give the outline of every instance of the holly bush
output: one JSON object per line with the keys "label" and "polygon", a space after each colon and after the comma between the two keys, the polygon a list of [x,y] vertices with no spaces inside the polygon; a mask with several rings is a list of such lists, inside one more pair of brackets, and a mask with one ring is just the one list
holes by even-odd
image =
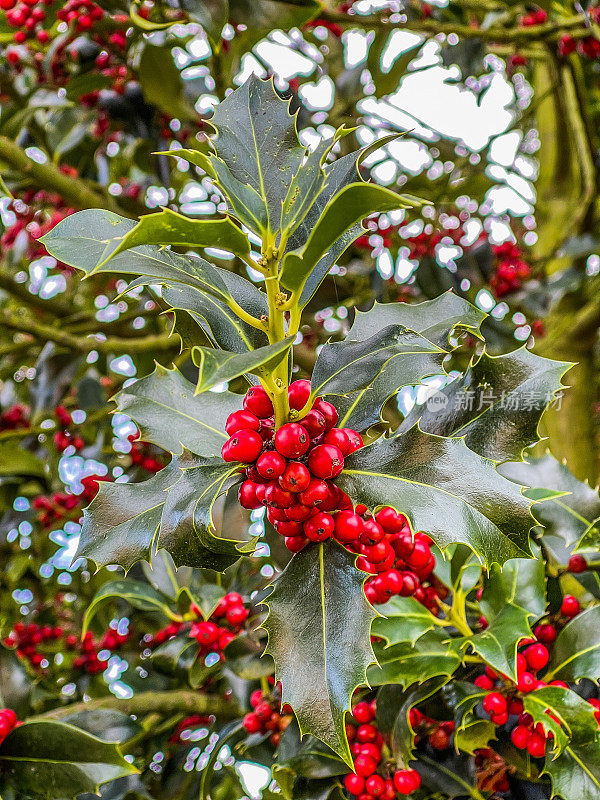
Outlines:
{"label": "holly bush", "polygon": [[[596,225],[597,8],[486,2],[324,5],[316,0],[212,3],[0,0],[0,141],[2,244],[0,271],[0,538],[4,567],[0,580],[0,796],[5,800],[164,800],[273,800],[450,800],[596,800],[600,785],[600,591],[597,396],[598,263]],[[448,89],[500,121],[485,143],[443,121],[426,123],[431,99],[420,97],[422,117],[401,108],[402,86],[437,75],[439,98]]]}

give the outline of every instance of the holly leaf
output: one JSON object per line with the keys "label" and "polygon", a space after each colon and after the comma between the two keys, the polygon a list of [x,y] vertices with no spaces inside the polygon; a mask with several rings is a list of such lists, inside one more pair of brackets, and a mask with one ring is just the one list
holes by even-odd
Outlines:
{"label": "holly leaf", "polygon": [[152,44],[146,37],[139,62],[138,75],[143,94],[144,100],[170,116],[174,115],[183,120],[197,120],[198,116],[194,108],[189,104],[184,95],[184,83],[181,73],[174,60],[172,46],[159,46]]}
{"label": "holly leaf", "polygon": [[418,334],[401,326],[390,326],[364,341],[355,341],[348,338],[341,342],[327,343],[320,349],[311,378],[312,395],[343,395],[361,390],[353,400],[355,406],[365,394],[371,398],[371,382],[383,372],[388,376],[388,384],[395,384],[396,390],[405,385],[418,384],[424,376],[440,373],[442,369],[441,364],[446,353]]}
{"label": "holly leaf", "polygon": [[389,504],[409,517],[414,530],[426,530],[441,548],[460,541],[469,546],[481,561],[487,564],[530,555],[528,533],[534,522],[529,510],[530,504],[515,485],[498,474],[493,463],[468,449],[462,440],[436,437],[423,433],[416,427],[401,435],[379,440],[348,457],[337,483],[354,501],[372,508]]}
{"label": "holly leaf", "polygon": [[464,375],[441,389],[425,404],[415,407],[403,422],[399,430],[404,431],[418,422],[422,431],[441,436],[463,437],[468,447],[483,456],[498,461],[520,461],[524,449],[539,441],[538,425],[542,414],[557,392],[563,388],[561,379],[571,364],[539,357],[524,347],[511,353],[494,357],[484,352],[466,371]]}
{"label": "holly leaf", "polygon": [[554,733],[552,745],[548,745],[544,768],[544,772],[549,775],[552,783],[553,793],[567,800],[596,800],[600,790],[600,734],[592,706],[569,689],[547,686],[524,696],[524,710],[532,715],[535,723],[541,722],[545,729]]}
{"label": "holly leaf", "polygon": [[552,648],[550,661],[548,667],[548,672],[543,680],[558,679],[567,682],[573,682],[585,677],[597,681],[600,675],[600,606],[594,606],[585,610],[570,621],[560,632]]}
{"label": "holly leaf", "polygon": [[157,611],[167,617],[172,618],[172,613],[169,602],[170,599],[147,583],[130,579],[121,579],[108,582],[101,586],[90,602],[84,614],[82,630],[82,637],[86,632],[90,623],[101,607],[116,600],[124,600],[134,608],[143,611]]}
{"label": "holly leaf", "polygon": [[310,544],[292,558],[265,601],[270,613],[263,624],[269,636],[265,651],[274,658],[276,669],[276,679],[282,682],[282,702],[292,705],[302,734],[311,734],[322,740],[351,767],[352,761],[344,725],[344,714],[348,710],[354,689],[365,682],[366,670],[374,658],[370,640],[370,625],[376,613],[364,596],[363,586],[365,575],[354,567],[355,556],[331,540],[317,545]]}
{"label": "holly leaf", "polygon": [[375,301],[373,308],[366,312],[357,310],[354,322],[348,334],[350,339],[363,340],[390,325],[402,325],[420,334],[435,344],[446,349],[451,336],[459,330],[478,336],[481,324],[487,315],[475,306],[450,291],[438,297],[418,304],[396,303],[381,304]]}
{"label": "holly leaf", "polygon": [[220,455],[221,449],[228,438],[225,429],[227,417],[241,408],[241,397],[228,392],[195,394],[195,387],[175,368],[170,370],[157,364],[155,372],[131,384],[117,394],[114,399],[120,412],[124,412],[134,420],[140,429],[143,441],[149,441],[174,454],[181,454],[185,448],[198,455],[207,457]]}
{"label": "holly leaf", "polygon": [[[295,117],[289,113],[289,100],[283,100],[276,92],[272,81],[263,81],[252,75],[244,84],[217,105],[210,122],[217,132],[217,137],[212,141],[218,158],[227,165],[228,170],[238,183],[254,188],[264,203],[266,214],[266,229],[272,232],[279,230],[283,203],[292,180],[302,163],[306,149],[299,143]],[[217,173],[217,178],[226,190],[229,197],[236,194],[235,187],[229,187],[224,183],[223,174]]]}
{"label": "holly leaf", "polygon": [[404,642],[388,647],[377,644],[374,649],[378,665],[371,666],[367,672],[368,684],[375,686],[396,682],[405,688],[441,676],[451,676],[462,663],[462,659],[455,649],[449,646],[448,634],[437,631],[432,631],[423,635],[414,643]]}
{"label": "holly leaf", "polygon": [[17,444],[13,441],[0,442],[0,478],[19,476],[25,478],[25,477],[46,478],[46,467],[43,461],[39,459],[31,452],[23,447],[22,444]]}
{"label": "holly leaf", "polygon": [[477,788],[477,783],[474,762],[472,758],[465,754],[452,751],[443,759],[434,759],[423,753],[419,753],[418,760],[411,766],[418,771],[421,776],[423,784],[435,791],[442,792],[448,799],[469,797],[478,800],[481,794]]}
{"label": "holly leaf", "polygon": [[218,248],[242,256],[247,256],[250,252],[250,244],[248,239],[239,228],[229,218],[217,219],[193,219],[180,214],[168,208],[164,208],[159,212],[144,215],[130,232],[125,235],[109,257],[109,259],[131,248],[147,245],[172,245],[184,247]]}
{"label": "holly leaf", "polygon": [[420,204],[419,199],[408,196],[400,195],[384,187],[363,182],[350,184],[341,189],[325,207],[306,243],[298,250],[288,252],[283,256],[280,277],[281,284],[290,291],[300,294],[307,279],[319,263],[342,237],[364,218],[373,213],[413,207]]}
{"label": "holly leaf", "polygon": [[546,578],[544,561],[540,558],[534,559],[512,559],[504,563],[501,568],[497,563],[492,566],[485,580],[483,591],[479,604],[489,622],[504,609],[508,603],[521,607],[537,618],[542,616],[546,607]]}
{"label": "holly leaf", "polygon": [[457,681],[452,684],[449,693],[450,700],[455,709],[455,722],[454,743],[457,750],[473,755],[475,750],[488,747],[490,741],[496,739],[496,726],[488,719],[480,719],[474,714],[474,710],[478,704],[482,702],[487,693],[479,689],[473,684],[463,681]]}
{"label": "holly leaf", "polygon": [[207,347],[192,347],[192,357],[199,370],[198,380],[195,392],[198,395],[207,391],[218,384],[227,382],[246,373],[251,373],[263,378],[269,378],[276,367],[288,354],[295,337],[288,337],[278,342],[246,353],[231,353]]}
{"label": "holly leaf", "polygon": [[468,647],[478,654],[494,669],[500,673],[507,676],[516,683],[516,662],[517,648],[520,641],[531,637],[531,630],[529,622],[531,614],[518,606],[507,604],[490,623],[487,629],[463,640],[462,645],[465,649]]}
{"label": "holly leaf", "polygon": [[396,596],[377,609],[382,616],[374,618],[371,631],[372,635],[385,640],[388,646],[406,642],[414,643],[425,633],[435,628],[438,622],[431,612],[415,599],[411,597]]}
{"label": "holly leaf", "polygon": [[567,467],[549,454],[539,459],[530,458],[527,462],[505,464],[498,469],[508,478],[528,488],[525,494],[536,500],[535,516],[544,527],[544,543],[554,551],[564,552],[565,548],[570,548],[583,537],[600,515],[600,498],[597,491],[574,477]]}
{"label": "holly leaf", "polygon": [[152,551],[163,548],[170,552],[176,566],[202,567],[223,571],[241,556],[246,547],[252,548],[252,544],[223,538],[215,534],[212,512],[217,498],[237,476],[237,467],[217,459],[204,459],[185,453],[147,481],[135,484],[102,482],[98,495],[84,512],[80,542],[75,558],[84,557],[92,559],[99,567],[117,563],[127,571],[139,560],[148,560]]}
{"label": "holly leaf", "polygon": [[114,743],[108,743],[80,729],[61,722],[41,720],[27,722],[13,730],[0,746],[1,782],[15,790],[21,795],[40,800],[50,800],[57,797],[70,799],[86,792],[97,794],[100,785],[136,772],[135,768],[125,760]]}

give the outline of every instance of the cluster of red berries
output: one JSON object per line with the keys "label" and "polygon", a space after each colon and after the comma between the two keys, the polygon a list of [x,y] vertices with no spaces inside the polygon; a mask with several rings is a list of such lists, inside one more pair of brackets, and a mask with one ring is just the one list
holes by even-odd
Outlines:
{"label": "cluster of red berries", "polygon": [[79,653],[72,662],[74,668],[83,670],[91,675],[99,674],[107,668],[108,659],[98,657],[100,652],[106,650],[116,650],[123,646],[130,638],[130,633],[122,634],[115,630],[110,629],[103,634],[100,640],[96,641],[89,630],[81,640],[73,634],[66,637],[65,642],[68,649],[78,649]]}
{"label": "cluster of red berries", "polygon": [[2,708],[0,711],[0,745],[13,729],[21,724],[18,720],[15,712],[9,708]]}
{"label": "cluster of red berries", "polygon": [[548,15],[546,11],[542,9],[538,9],[525,15],[521,18],[520,23],[521,27],[529,27],[543,24],[547,21]]}
{"label": "cluster of red berries", "polygon": [[26,429],[30,427],[30,422],[27,410],[23,405],[16,404],[0,412],[0,432],[21,429]]}
{"label": "cluster of red berries", "polygon": [[133,464],[150,473],[156,473],[163,469],[165,465],[162,461],[154,457],[151,453],[148,445],[138,441],[140,435],[138,431],[137,433],[127,436],[132,445],[129,455]]}
{"label": "cluster of red berries", "polygon": [[[475,685],[487,692],[482,703],[484,711],[496,726],[506,726],[511,716],[517,716],[517,721],[510,734],[513,745],[519,749],[526,750],[531,757],[540,758],[545,755],[547,741],[553,738],[553,732],[545,729],[542,723],[535,724],[532,716],[525,711],[522,697],[538,689],[548,686],[570,687],[564,681],[553,680],[548,683],[537,675],[548,666],[550,658],[549,646],[557,639],[557,627],[551,623],[541,623],[534,628],[534,638],[520,642],[516,668],[517,681],[515,685],[505,676],[499,674],[489,666],[485,668],[485,672],[474,680]],[[564,622],[575,617],[581,610],[579,601],[571,595],[565,595],[560,610],[559,620]],[[591,699],[595,714],[600,724],[600,701]]]}
{"label": "cluster of red berries", "polygon": [[[338,416],[335,406],[321,399],[316,399],[310,411],[298,422],[288,422],[275,431],[272,401],[260,385],[248,389],[243,401],[244,409],[229,416],[225,427],[230,437],[221,450],[224,461],[244,463],[245,479],[239,490],[239,502],[246,509],[257,509],[266,505],[268,519],[285,539],[286,545],[291,552],[299,552],[309,541],[322,542],[332,536],[344,544],[355,541],[362,530],[362,520],[354,513],[351,501],[332,481],[343,471],[345,457],[363,446],[361,435],[350,429],[335,428]],[[297,413],[307,405],[311,393],[310,380],[297,380],[288,387],[289,407]]]}
{"label": "cluster of red berries", "polygon": [[87,505],[93,500],[99,490],[99,482],[112,481],[111,476],[90,475],[81,479],[82,489],[81,493],[77,494],[62,492],[56,492],[49,496],[39,495],[32,502],[33,508],[40,512],[38,519],[41,525],[46,528],[60,524],[65,520],[73,517],[75,510]]}
{"label": "cluster of red berries", "polygon": [[354,772],[347,774],[344,779],[344,786],[349,793],[361,800],[396,800],[397,794],[408,795],[417,790],[421,784],[421,776],[414,769],[394,770],[382,762],[383,756],[384,739],[376,724],[375,700],[370,702],[360,701],[352,709],[352,721],[346,722],[346,731],[354,761]]}
{"label": "cluster of red berries", "polygon": [[61,429],[54,434],[53,441],[54,445],[59,452],[64,452],[69,446],[73,446],[77,452],[85,446],[85,443],[81,436],[72,434],[68,429],[73,422],[71,415],[64,406],[61,405],[55,408],[54,414]]}
{"label": "cluster of red berries", "polygon": [[288,704],[281,705],[281,699],[279,694],[266,695],[259,689],[251,693],[250,701],[253,711],[246,714],[243,719],[243,726],[245,731],[250,734],[270,734],[269,738],[272,745],[276,747],[279,743],[282,734],[292,720],[292,709]]}
{"label": "cluster of red berries", "polygon": [[17,656],[27,660],[34,668],[39,668],[46,657],[39,650],[40,645],[50,642],[55,642],[63,637],[64,633],[63,628],[47,625],[41,626],[35,623],[24,624],[26,623],[17,622],[3,642],[8,647],[15,647]]}
{"label": "cluster of red berries", "polygon": [[521,250],[514,243],[506,242],[500,245],[492,246],[492,251],[497,261],[495,272],[490,281],[490,285],[496,297],[501,298],[519,289],[522,285],[523,281],[528,279],[531,275],[531,268],[523,259]]}
{"label": "cluster of red berries", "polygon": [[437,602],[443,589],[437,585],[424,585],[432,576],[436,561],[430,549],[432,541],[426,534],[419,532],[412,534],[405,516],[388,507],[381,508],[374,517],[366,513],[364,506],[358,505],[355,510],[355,514],[351,516],[346,512],[346,517],[359,532],[357,540],[348,544],[348,549],[358,553],[357,566],[371,575],[365,583],[365,593],[368,600],[375,604],[385,603],[393,596],[412,596],[436,613],[438,609]]}
{"label": "cluster of red berries", "polygon": [[[12,250],[20,237],[26,237],[22,247],[24,257],[29,261],[33,261],[47,255],[47,251],[38,239],[53,228],[61,221],[74,212],[73,208],[66,205],[59,194],[43,191],[27,190],[20,199],[11,201],[8,207],[16,216],[15,222],[5,230],[0,238],[0,244],[4,250]],[[57,262],[56,268],[66,274],[73,274],[74,269],[62,262]],[[76,177],[77,173],[73,168],[63,165],[60,170],[65,174],[70,174]]]}

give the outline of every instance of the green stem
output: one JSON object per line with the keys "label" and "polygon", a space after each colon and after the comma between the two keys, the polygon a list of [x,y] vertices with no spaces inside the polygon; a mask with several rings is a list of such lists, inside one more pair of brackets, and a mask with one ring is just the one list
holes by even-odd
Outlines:
{"label": "green stem", "polygon": [[[276,259],[272,258],[268,261],[268,276],[265,280],[265,286],[267,294],[269,308],[268,331],[269,343],[274,344],[283,340],[286,336],[284,317],[285,311],[281,309],[282,297],[277,272],[278,265]],[[289,415],[288,387],[289,383],[289,355],[277,365],[273,371],[272,378],[267,387],[270,396],[273,403],[275,414],[275,425],[277,429],[288,421]]]}

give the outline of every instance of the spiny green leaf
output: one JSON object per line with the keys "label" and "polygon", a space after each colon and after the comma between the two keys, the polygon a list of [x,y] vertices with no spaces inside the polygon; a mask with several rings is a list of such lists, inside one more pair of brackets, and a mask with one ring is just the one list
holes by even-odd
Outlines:
{"label": "spiny green leaf", "polygon": [[593,606],[580,613],[565,626],[559,634],[552,648],[550,661],[548,666],[549,677],[558,679],[568,682],[576,681],[584,677],[597,681],[600,676],[600,606]]}
{"label": "spiny green leaf", "polygon": [[378,665],[371,666],[367,672],[368,684],[377,686],[389,683],[398,683],[405,688],[441,676],[451,676],[462,663],[460,655],[448,645],[448,635],[438,631],[430,631],[419,638],[415,643],[405,642],[388,647],[376,645],[375,650]]}
{"label": "spiny green leaf", "polygon": [[168,208],[164,208],[159,212],[144,215],[131,231],[123,237],[122,241],[111,254],[110,259],[124,251],[138,246],[149,245],[172,245],[186,247],[209,247],[223,249],[246,257],[250,252],[250,244],[248,239],[239,228],[228,218],[218,219],[193,219],[175,212]]}
{"label": "spiny green leaf", "polygon": [[454,739],[456,749],[472,755],[476,749],[487,747],[490,741],[496,738],[496,725],[488,719],[480,719],[474,715],[474,708],[482,702],[487,693],[470,683],[463,681],[455,681],[449,689],[448,695],[455,708],[455,728]]}
{"label": "spiny green leaf", "polygon": [[306,243],[299,251],[289,252],[283,257],[280,279],[283,286],[292,291],[298,292],[321,259],[325,257],[338,240],[357,223],[365,217],[373,213],[412,207],[419,202],[414,198],[408,198],[376,184],[362,183],[353,183],[343,188],[325,208]]}
{"label": "spiny green leaf", "polygon": [[388,646],[404,642],[414,642],[426,632],[435,629],[437,622],[433,614],[414,598],[408,597],[395,596],[378,609],[382,616],[375,618],[372,625],[372,635],[384,639]]}
{"label": "spiny green leaf", "polygon": [[416,427],[403,435],[379,440],[348,457],[344,470],[338,479],[338,485],[356,502],[364,503],[370,508],[388,504],[408,516],[415,530],[426,530],[442,548],[457,542],[465,543],[486,564],[529,555],[528,532],[534,521],[529,512],[529,503],[516,486],[498,474],[493,463],[470,451],[462,440],[440,438],[424,434]]}
{"label": "spiny green leaf", "polygon": [[282,99],[275,90],[272,81],[263,81],[252,75],[246,82],[217,105],[210,121],[218,133],[213,143],[217,154],[238,181],[254,188],[265,202],[267,228],[271,231],[279,231],[282,204],[285,199],[292,179],[300,167],[306,150],[298,141],[295,116],[289,114],[289,102]]}
{"label": "spiny green leaf", "polygon": [[462,643],[465,648],[469,647],[483,658],[492,668],[516,682],[516,664],[517,646],[521,640],[531,637],[531,629],[529,623],[531,614],[518,606],[507,604],[491,622],[487,629],[471,637],[465,637]]}
{"label": "spiny green leaf", "polygon": [[192,354],[194,362],[199,368],[199,373],[196,394],[203,393],[218,384],[227,382],[246,373],[251,373],[267,379],[279,363],[286,357],[293,342],[293,337],[289,337],[283,340],[247,353],[236,354],[205,347],[193,347]]}
{"label": "spiny green leaf", "polygon": [[228,416],[242,407],[240,396],[227,392],[216,394],[208,392],[199,396],[195,394],[195,387],[176,369],[170,370],[157,364],[155,371],[150,375],[131,384],[115,396],[118,409],[132,418],[139,425],[143,440],[152,442],[175,454],[181,454],[185,448],[198,455],[209,457],[219,455],[226,440],[225,425]]}
{"label": "spiny green leaf", "polygon": [[488,575],[485,580],[482,596],[479,602],[488,622],[501,612],[507,603],[517,605],[529,612],[536,618],[542,617],[546,607],[546,578],[544,561],[540,558],[533,559],[512,559],[504,563],[501,568],[498,564],[492,565]]}
{"label": "spiny green leaf", "polygon": [[488,316],[475,306],[449,291],[436,298],[418,304],[398,303],[381,304],[375,301],[373,308],[366,312],[357,310],[355,319],[348,335],[351,339],[363,340],[390,325],[402,325],[420,334],[442,348],[447,349],[450,337],[457,329],[466,330],[477,336],[483,320]]}
{"label": "spiny green leaf", "polygon": [[134,608],[144,611],[157,611],[168,617],[172,616],[168,597],[155,589],[147,583],[130,579],[109,581],[101,586],[90,602],[85,612],[83,620],[82,635],[84,635],[91,621],[101,607],[116,600],[125,600]]}
{"label": "spiny green leaf", "polygon": [[539,441],[538,424],[545,409],[562,386],[561,379],[571,364],[539,357],[524,347],[511,353],[494,357],[484,352],[466,371],[464,375],[437,392],[436,396],[424,405],[416,406],[404,421],[400,430],[405,430],[419,421],[419,427],[425,432],[443,436],[463,437],[468,447],[483,456],[498,461],[521,461],[523,450]]}
{"label": "spiny green leaf", "polygon": [[418,334],[401,326],[394,325],[385,328],[364,341],[356,341],[348,338],[343,341],[325,344],[321,349],[316,361],[311,380],[313,395],[343,395],[364,389],[383,371],[393,373],[392,380],[398,389],[405,385],[419,384],[423,377],[438,373],[442,370],[441,364],[446,353]]}
{"label": "spiny green leaf", "polygon": [[96,795],[100,785],[135,772],[135,768],[124,760],[117,747],[73,726],[61,722],[40,720],[28,722],[14,729],[0,746],[0,764],[3,780],[24,796],[38,800],[54,800],[58,797],[72,799],[86,791]]}
{"label": "spiny green leaf", "polygon": [[354,567],[355,556],[331,540],[319,545],[309,545],[294,556],[276,583],[266,602],[270,612],[263,625],[269,636],[266,651],[273,657],[276,667],[276,679],[282,681],[282,702],[292,705],[302,733],[312,734],[322,740],[351,767],[352,761],[344,726],[344,714],[349,709],[350,699],[355,688],[365,682],[366,669],[374,659],[370,641],[370,625],[376,613],[366,600],[363,589],[364,575]]}

